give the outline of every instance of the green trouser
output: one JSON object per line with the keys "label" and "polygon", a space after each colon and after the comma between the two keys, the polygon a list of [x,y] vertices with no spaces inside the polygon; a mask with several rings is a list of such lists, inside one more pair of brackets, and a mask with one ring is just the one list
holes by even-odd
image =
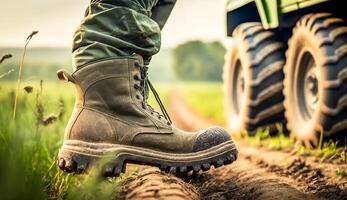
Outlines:
{"label": "green trouser", "polygon": [[147,65],[151,57],[159,51],[161,44],[161,30],[164,26],[174,6],[176,0],[92,0],[86,12],[85,17],[78,28],[74,36],[73,43],[73,62],[75,69],[93,61],[114,57],[123,57],[130,56],[135,53],[144,56]]}

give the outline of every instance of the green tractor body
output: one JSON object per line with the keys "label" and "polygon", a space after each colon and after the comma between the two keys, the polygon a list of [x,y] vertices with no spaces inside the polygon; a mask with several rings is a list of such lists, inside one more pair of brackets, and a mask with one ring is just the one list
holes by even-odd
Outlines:
{"label": "green tractor body", "polygon": [[[329,0],[229,0],[227,5],[228,19],[228,30],[230,34],[236,26],[242,23],[250,21],[260,21],[265,29],[273,29],[279,27],[280,23],[280,19],[283,14],[295,11],[301,10],[308,7],[320,4]],[[251,14],[249,15],[240,17],[237,21],[234,19],[239,18],[234,15],[243,14],[246,13]]]}
{"label": "green tractor body", "polygon": [[345,140],[347,136],[347,14],[345,10],[345,1],[339,0],[229,0],[227,4],[227,35],[232,37],[232,44],[226,57],[226,63],[224,69],[225,106],[229,128],[234,132],[241,132],[246,131],[251,135],[260,130],[268,129],[275,134],[279,132],[285,132],[309,146],[316,145],[321,135],[327,139]]}

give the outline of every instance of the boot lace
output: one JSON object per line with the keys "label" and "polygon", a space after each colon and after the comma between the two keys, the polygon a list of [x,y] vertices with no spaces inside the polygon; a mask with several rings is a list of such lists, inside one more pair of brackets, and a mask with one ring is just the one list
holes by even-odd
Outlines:
{"label": "boot lace", "polygon": [[[140,91],[140,92],[142,96],[142,104],[143,109],[149,109],[152,115],[156,114],[160,120],[163,116],[166,120],[168,125],[172,125],[172,122],[167,111],[166,111],[165,107],[162,102],[159,95],[151,82],[148,78],[148,67],[144,65],[140,65],[139,63],[135,62],[135,66],[139,68],[140,72],[140,77],[137,75],[133,76],[135,80],[139,81],[140,84],[134,84],[134,88]],[[147,101],[149,97],[149,92],[151,91],[160,107],[162,114],[161,113],[156,111],[149,105]],[[135,96],[139,99],[141,98],[140,96]]]}

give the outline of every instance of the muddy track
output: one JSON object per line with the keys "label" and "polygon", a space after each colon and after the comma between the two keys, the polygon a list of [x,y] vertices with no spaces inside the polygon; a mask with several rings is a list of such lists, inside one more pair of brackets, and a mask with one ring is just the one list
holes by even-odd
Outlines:
{"label": "muddy track", "polygon": [[[321,162],[315,158],[308,157],[304,159],[294,156],[289,152],[270,151],[262,148],[256,148],[249,146],[242,141],[236,141],[240,154],[238,160],[231,165],[222,167],[188,177],[181,177],[181,179],[175,177],[152,169],[147,169],[143,171],[138,175],[128,179],[125,183],[121,195],[122,199],[217,199],[215,200],[230,199],[238,200],[245,199],[337,199],[347,199],[347,179],[335,175],[336,168],[336,164]],[[189,131],[193,131],[213,125],[213,122],[202,118],[193,111],[185,102],[178,92],[172,92],[169,98],[169,112],[175,125],[180,128]],[[339,164],[339,168],[347,171],[347,164]]]}
{"label": "muddy track", "polygon": [[[234,164],[209,171],[198,176],[189,181],[200,191],[202,199],[347,199],[347,179],[336,176],[336,164],[320,162],[316,158],[308,157],[303,159],[286,152],[273,151],[251,147],[241,141],[236,141],[240,154],[239,158]],[[175,92],[170,97],[170,113],[176,126],[189,131],[193,131],[213,125],[213,122],[202,118],[193,111],[185,102],[179,92]],[[339,168],[347,171],[347,164],[338,164]],[[184,119],[178,116],[185,116]]]}

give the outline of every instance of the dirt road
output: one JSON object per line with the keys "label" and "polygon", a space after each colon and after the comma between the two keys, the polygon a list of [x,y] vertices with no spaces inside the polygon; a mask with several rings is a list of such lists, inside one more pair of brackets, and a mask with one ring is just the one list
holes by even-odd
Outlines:
{"label": "dirt road", "polygon": [[[179,179],[167,174],[159,172],[155,170],[149,173],[145,170],[139,177],[128,181],[124,191],[124,196],[127,199],[157,199],[214,199],[218,200],[227,199],[297,199],[347,199],[347,179],[342,177],[336,176],[336,164],[321,162],[315,158],[310,157],[300,158],[287,152],[273,151],[251,147],[242,141],[236,141],[240,154],[238,159],[233,165],[225,166],[192,176]],[[179,93],[175,92],[170,97],[169,112],[176,126],[185,130],[192,131],[197,130],[214,124],[210,120],[203,119],[188,107]],[[347,170],[347,164],[339,164],[339,168]]]}

